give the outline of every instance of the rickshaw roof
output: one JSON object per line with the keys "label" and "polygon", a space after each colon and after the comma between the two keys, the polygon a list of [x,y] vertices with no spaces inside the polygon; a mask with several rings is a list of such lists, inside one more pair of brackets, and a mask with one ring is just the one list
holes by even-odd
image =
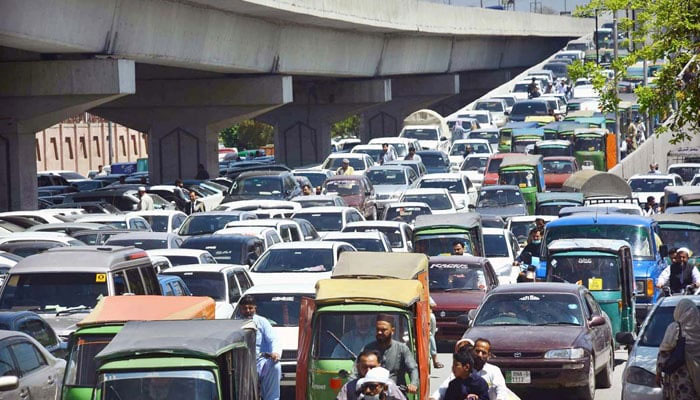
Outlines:
{"label": "rickshaw roof", "polygon": [[700,215],[696,214],[654,214],[651,218],[662,224],[667,223],[687,224],[700,225]]}
{"label": "rickshaw roof", "polygon": [[607,132],[605,129],[599,128],[578,128],[573,131],[576,136],[580,135],[591,134],[600,136],[604,136]]}
{"label": "rickshaw roof", "polygon": [[568,132],[572,132],[576,129],[585,127],[585,125],[575,121],[561,121],[557,131],[559,133]]}
{"label": "rickshaw roof", "polygon": [[521,136],[534,136],[543,137],[544,135],[544,129],[542,128],[536,128],[532,127],[534,128],[514,128],[512,132],[512,136],[514,137]]}
{"label": "rickshaw roof", "polygon": [[188,296],[158,296],[146,295],[144,296],[107,296],[102,298],[91,312],[77,325],[81,327],[92,325],[114,323],[120,323],[131,321],[176,320],[207,319],[214,319],[215,309],[215,302],[211,297]]}
{"label": "rickshaw roof", "polygon": [[135,321],[127,322],[120,332],[116,335],[106,347],[95,356],[98,361],[104,361],[121,357],[135,355],[141,356],[151,354],[159,354],[171,356],[184,356],[208,358],[215,358],[235,348],[246,348],[255,343],[255,325],[249,320],[188,320],[186,321]]}
{"label": "rickshaw roof", "polygon": [[413,125],[436,124],[440,124],[444,123],[444,118],[440,114],[433,110],[427,109],[422,109],[409,114],[404,120],[404,125]]}
{"label": "rickshaw roof", "polygon": [[571,250],[580,251],[591,251],[591,250],[607,252],[613,252],[617,253],[622,247],[630,247],[630,245],[627,241],[611,239],[561,239],[552,241],[547,247],[550,252],[554,252]]}
{"label": "rickshaw roof", "polygon": [[539,142],[535,143],[535,147],[538,148],[554,146],[564,146],[569,147],[571,146],[571,142],[567,140],[546,140]]}
{"label": "rickshaw roof", "polygon": [[528,128],[536,128],[538,127],[538,123],[534,121],[520,121],[518,122],[510,122],[501,128],[501,130],[505,129],[509,129]]}
{"label": "rickshaw roof", "polygon": [[536,199],[537,203],[541,203],[557,201],[568,201],[577,202],[581,204],[583,203],[583,194],[578,192],[543,192],[539,193],[536,193]]}
{"label": "rickshaw roof", "polygon": [[528,122],[532,121],[539,122],[543,122],[547,123],[555,121],[555,117],[550,115],[528,115],[530,116],[526,116],[526,121]]}
{"label": "rickshaw roof", "polygon": [[488,263],[488,259],[483,257],[478,257],[470,255],[464,255],[460,256],[452,255],[447,256],[436,256],[430,257],[429,261],[430,265],[439,264],[454,264],[473,265],[477,265],[482,266]]}
{"label": "rickshaw roof", "polygon": [[603,123],[603,125],[606,121],[605,117],[601,115],[592,115],[594,116],[584,117],[577,117],[575,121],[581,123],[598,123],[596,124]]}
{"label": "rickshaw roof", "polygon": [[317,281],[316,292],[315,302],[320,303],[332,304],[349,303],[370,303],[395,305],[401,307],[408,307],[425,298],[427,294],[421,282],[417,280],[393,279],[325,279]]}
{"label": "rickshaw roof", "polygon": [[581,170],[573,174],[564,182],[562,187],[564,191],[571,192],[581,192],[585,198],[591,197],[606,196],[632,198],[632,191],[629,185],[625,180],[618,176],[610,173],[593,170]]}
{"label": "rickshaw roof", "polygon": [[479,214],[471,212],[465,213],[441,214],[419,215],[414,222],[414,232],[426,228],[449,227],[460,227],[466,229],[480,226],[481,222],[481,218]]}
{"label": "rickshaw roof", "polygon": [[340,256],[338,261],[333,269],[332,276],[333,279],[357,277],[406,279],[407,280],[415,279],[421,274],[427,272],[428,268],[428,259],[424,254],[416,253],[388,253],[366,252],[344,252]]}
{"label": "rickshaw roof", "polygon": [[572,121],[575,119],[592,117],[601,114],[597,111],[591,110],[578,110],[567,113],[567,118],[566,116],[565,121]]}
{"label": "rickshaw roof", "polygon": [[507,167],[520,166],[525,166],[536,167],[542,163],[542,155],[533,155],[517,154],[515,155],[509,155],[504,158],[499,168],[500,169]]}

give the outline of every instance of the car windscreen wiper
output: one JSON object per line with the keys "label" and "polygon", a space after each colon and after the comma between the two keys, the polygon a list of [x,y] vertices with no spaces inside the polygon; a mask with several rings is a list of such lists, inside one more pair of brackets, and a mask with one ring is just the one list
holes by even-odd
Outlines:
{"label": "car windscreen wiper", "polygon": [[556,321],[558,322],[550,322],[534,324],[537,326],[541,326],[560,325],[567,325],[578,326],[582,325],[580,323],[572,322],[560,321]]}

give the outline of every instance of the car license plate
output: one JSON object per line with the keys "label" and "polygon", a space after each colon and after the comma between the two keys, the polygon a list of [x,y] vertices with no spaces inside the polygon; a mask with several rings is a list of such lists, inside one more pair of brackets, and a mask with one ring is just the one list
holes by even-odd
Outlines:
{"label": "car license plate", "polygon": [[527,384],[531,383],[530,371],[506,371],[506,383],[519,384]]}

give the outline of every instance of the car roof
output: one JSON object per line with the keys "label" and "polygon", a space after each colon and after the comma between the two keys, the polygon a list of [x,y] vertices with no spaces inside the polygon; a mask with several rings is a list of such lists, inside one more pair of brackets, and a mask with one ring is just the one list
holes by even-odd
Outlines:
{"label": "car roof", "polygon": [[500,285],[490,291],[489,295],[501,293],[521,293],[526,294],[549,293],[569,293],[577,295],[582,288],[580,285],[568,283],[542,282],[535,283],[523,283]]}
{"label": "car roof", "polygon": [[353,148],[351,151],[351,153],[356,150],[359,149],[381,149],[382,147],[382,145],[377,143],[374,143],[370,144],[359,144],[353,147]]}
{"label": "car roof", "polygon": [[222,272],[226,270],[232,269],[238,271],[242,270],[247,271],[248,267],[247,266],[232,264],[190,264],[184,265],[174,266],[160,273],[166,275],[171,273],[192,272]]}
{"label": "car roof", "polygon": [[431,194],[446,194],[450,195],[447,189],[435,188],[411,188],[413,189],[408,189],[404,192],[404,196],[408,195]]}
{"label": "car roof", "polygon": [[187,256],[198,257],[203,254],[209,254],[208,250],[200,249],[174,248],[168,249],[159,249],[145,250],[150,257],[151,255],[158,256]]}
{"label": "car roof", "polygon": [[423,181],[434,179],[439,179],[444,180],[449,179],[460,180],[463,178],[462,174],[456,173],[433,173],[431,174],[426,174],[421,177],[420,180]]}
{"label": "car roof", "polygon": [[700,295],[685,295],[681,296],[660,297],[658,307],[674,307],[683,299],[689,299],[693,301],[696,305],[700,305]]}
{"label": "car roof", "polygon": [[150,210],[146,211],[135,211],[134,213],[135,215],[144,216],[167,216],[179,214],[185,214],[181,211],[177,210]]}
{"label": "car roof", "polygon": [[553,226],[588,225],[596,224],[627,225],[643,225],[645,226],[651,224],[651,219],[647,217],[624,214],[587,214],[577,215],[576,214],[556,219],[548,224],[548,228]]}
{"label": "car roof", "polygon": [[119,222],[128,220],[131,217],[136,216],[129,213],[127,214],[93,214],[84,216],[77,219],[76,218],[76,222],[83,222],[102,221],[115,222],[115,221]]}
{"label": "car roof", "polygon": [[407,207],[419,207],[430,208],[430,207],[427,203],[421,202],[394,202],[396,203],[391,203],[387,205],[388,208]]}
{"label": "car roof", "polygon": [[294,294],[315,295],[315,282],[310,281],[308,282],[292,282],[281,284],[257,284],[246,290],[245,294],[270,294],[277,295]]}
{"label": "car roof", "polygon": [[518,186],[512,185],[489,185],[487,186],[483,186],[478,190],[483,191],[489,191],[504,190],[508,190],[519,191],[519,190]]}
{"label": "car roof", "polygon": [[384,170],[396,170],[405,171],[412,168],[406,165],[396,164],[386,164],[378,166],[373,166],[368,169],[368,173],[369,171]]}
{"label": "car roof", "polygon": [[363,153],[330,153],[327,158],[329,159],[336,158],[346,158],[350,159],[351,158],[363,159],[369,156]]}
{"label": "car roof", "polygon": [[335,175],[326,179],[326,183],[330,181],[336,181],[336,180],[340,181],[353,180],[358,181],[366,179],[365,175]]}
{"label": "car roof", "polygon": [[[349,228],[354,227],[395,227],[397,228],[408,224],[404,222],[398,221],[372,220],[374,221],[366,221],[350,222],[345,226]],[[424,203],[403,203],[406,204],[426,204]]]}
{"label": "car roof", "polygon": [[345,239],[368,239],[383,240],[384,233],[380,232],[372,231],[367,232],[329,232],[324,236],[322,241],[342,241]]}
{"label": "car roof", "polygon": [[422,155],[433,154],[437,155],[441,155],[445,152],[438,150],[420,150],[415,152],[417,153],[415,154]]}
{"label": "car roof", "polygon": [[514,216],[509,218],[513,222],[533,222],[537,219],[540,218],[547,222],[552,221],[558,219],[558,217],[553,215],[527,215],[523,216]]}
{"label": "car roof", "polygon": [[114,240],[140,240],[138,239],[147,240],[161,240],[165,239],[167,240],[178,236],[174,234],[169,232],[159,232],[137,231],[132,231],[134,232],[123,233],[111,236],[108,240],[108,242]]}
{"label": "car roof", "polygon": [[251,236],[235,234],[208,234],[202,235],[190,236],[186,238],[181,246],[185,246],[192,243],[202,242],[207,243],[211,243],[218,242],[216,243],[236,242],[241,243],[246,242],[253,239],[258,240],[258,238]]}
{"label": "car roof", "polygon": [[269,250],[286,249],[333,249],[340,243],[336,242],[310,241],[304,241],[302,242],[286,242],[278,243],[273,245],[268,248]]}
{"label": "car roof", "polygon": [[677,176],[677,174],[671,173],[669,174],[636,174],[629,178],[629,181],[636,179],[672,179]]}
{"label": "car roof", "polygon": [[64,243],[70,240],[75,240],[70,236],[60,232],[26,231],[21,232],[14,232],[10,235],[4,237],[0,237],[0,243],[12,242],[19,241],[29,241],[33,240],[50,241],[55,241]]}
{"label": "car roof", "polygon": [[483,227],[482,230],[482,234],[484,235],[491,234],[489,235],[506,234],[510,232],[510,231],[506,229],[502,228]]}
{"label": "car roof", "polygon": [[297,196],[292,199],[292,201],[299,201],[324,200],[330,200],[339,198],[343,198],[342,197],[336,194],[323,194],[319,195],[313,195]]}
{"label": "car roof", "polygon": [[12,267],[11,273],[37,273],[60,272],[103,272],[111,270],[116,266],[131,259],[150,262],[145,252],[132,246],[125,247],[117,246],[70,246],[68,247],[54,248],[38,254],[26,257]]}
{"label": "car roof", "polygon": [[489,259],[482,257],[478,257],[466,254],[461,256],[454,255],[442,256],[435,256],[429,257],[429,265],[438,264],[474,264],[483,265],[487,263]]}
{"label": "car roof", "polygon": [[289,173],[289,171],[265,170],[255,170],[253,171],[246,171],[239,174],[236,178],[236,180],[245,179],[245,178],[254,177],[268,176],[273,177],[278,177],[286,173]]}
{"label": "car roof", "polygon": [[[453,144],[464,143],[474,143],[489,144],[489,141],[486,139],[473,138],[470,138],[466,139],[459,139],[454,141]],[[476,131],[472,131],[472,133],[474,132],[478,132]]]}
{"label": "car roof", "polygon": [[294,216],[299,214],[322,213],[332,213],[345,212],[349,211],[353,209],[352,207],[330,206],[318,206],[316,207],[310,207],[301,209],[294,212]]}

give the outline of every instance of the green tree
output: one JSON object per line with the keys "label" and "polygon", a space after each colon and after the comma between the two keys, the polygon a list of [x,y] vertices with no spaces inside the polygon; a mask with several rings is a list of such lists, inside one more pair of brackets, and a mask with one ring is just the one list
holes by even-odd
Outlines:
{"label": "green tree", "polygon": [[360,128],[360,119],[359,115],[353,115],[349,117],[332,125],[331,130],[331,138],[339,138],[353,136],[358,136]]}
{"label": "green tree", "polygon": [[219,135],[221,141],[225,147],[236,147],[238,142],[238,125],[234,125],[221,131]]}
{"label": "green tree", "polygon": [[246,149],[256,149],[274,142],[274,128],[270,125],[253,120],[246,120],[241,122],[223,130],[219,133],[219,137],[225,147],[236,147],[241,150]]}

